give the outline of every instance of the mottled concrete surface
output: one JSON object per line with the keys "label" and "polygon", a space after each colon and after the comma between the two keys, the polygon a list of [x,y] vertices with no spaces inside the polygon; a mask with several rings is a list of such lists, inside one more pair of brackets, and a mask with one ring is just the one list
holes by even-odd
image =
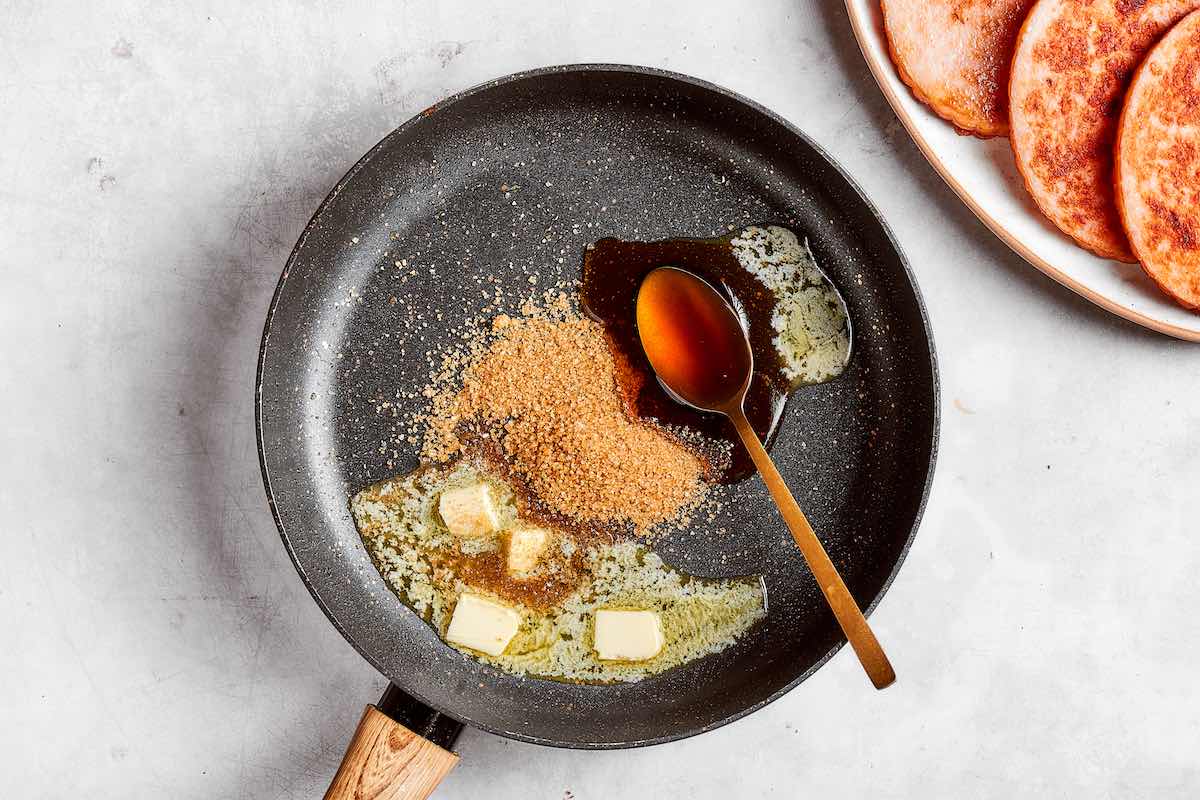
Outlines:
{"label": "mottled concrete surface", "polygon": [[260,486],[251,413],[253,369],[263,316],[284,258],[315,206],[342,172],[388,130],[439,97],[498,74],[555,62],[631,61],[693,73],[754,97],[796,122],[839,158],[880,207],[913,262],[929,306],[940,351],[945,400],[942,460],[925,523],[905,568],[873,620],[902,677],[887,693],[872,693],[848,651],[785,699],[738,724],[690,741],[633,752],[585,753],[536,748],[469,731],[461,739],[462,764],[441,789],[444,797],[548,798],[735,797],[1195,797],[1200,791],[1200,696],[1192,685],[1200,654],[1197,502],[1200,491],[1200,348],[1150,334],[1093,308],[1026,266],[973,219],[919,156],[872,83],[838,2],[403,2],[360,4],[203,2],[7,3],[0,12],[0,413],[0,620],[0,797],[308,798],[320,795],[364,703],[376,697],[383,681],[340,637],[309,598],[280,544]]}

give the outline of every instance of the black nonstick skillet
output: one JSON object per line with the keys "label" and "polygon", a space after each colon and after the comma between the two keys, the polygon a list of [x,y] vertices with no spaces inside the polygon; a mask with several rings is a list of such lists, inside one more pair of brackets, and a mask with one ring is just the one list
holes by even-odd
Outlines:
{"label": "black nonstick skillet", "polygon": [[[283,272],[267,317],[259,362],[256,407],[261,464],[270,505],[299,574],[335,626],[393,684],[377,707],[369,707],[330,796],[421,797],[455,761],[448,752],[462,723],[527,742],[577,748],[629,748],[680,739],[721,726],[769,703],[811,675],[845,643],[838,627],[757,477],[738,483],[717,521],[669,535],[655,546],[668,563],[695,575],[763,574],[768,592],[768,617],[733,648],[632,685],[591,686],[515,677],[452,650],[391,592],[366,553],[349,513],[347,497],[367,485],[416,467],[415,454],[384,449],[396,418],[376,412],[374,399],[386,397],[404,412],[415,408],[428,373],[425,352],[485,304],[476,279],[484,271],[506,292],[529,293],[529,268],[544,264],[548,281],[577,275],[585,246],[605,236],[642,240],[717,235],[749,223],[779,222],[801,233],[848,303],[855,333],[851,367],[832,383],[801,390],[791,398],[773,455],[860,606],[873,610],[896,575],[917,527],[932,476],[938,431],[938,379],[929,325],[914,279],[889,230],[847,175],[798,129],[756,103],[697,79],[642,67],[582,65],[539,69],[502,78],[462,92],[422,112],[381,141],[337,184],[304,231]],[[391,297],[441,312],[445,327],[408,326]],[[874,698],[864,680],[863,703]]]}

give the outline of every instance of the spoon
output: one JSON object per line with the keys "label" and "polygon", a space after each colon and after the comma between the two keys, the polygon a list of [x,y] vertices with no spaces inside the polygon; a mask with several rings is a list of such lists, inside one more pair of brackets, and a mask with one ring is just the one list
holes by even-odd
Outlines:
{"label": "spoon", "polygon": [[842,630],[876,689],[883,689],[895,681],[895,672],[861,611],[746,417],[744,403],[753,373],[753,356],[747,335],[736,312],[715,288],[698,276],[676,267],[660,267],[649,272],[640,285],[636,302],[636,317],[640,341],[660,384],[673,399],[701,411],[723,414],[732,422],[823,593]]}

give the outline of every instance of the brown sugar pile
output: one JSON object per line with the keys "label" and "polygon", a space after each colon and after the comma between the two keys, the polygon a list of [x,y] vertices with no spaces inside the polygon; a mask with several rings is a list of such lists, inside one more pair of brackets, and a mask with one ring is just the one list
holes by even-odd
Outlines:
{"label": "brown sugar pile", "polygon": [[493,323],[494,340],[463,368],[461,390],[434,401],[425,448],[426,456],[445,456],[457,450],[464,428],[473,429],[473,435],[495,440],[513,470],[548,510],[579,522],[628,523],[641,532],[675,517],[700,497],[706,464],[687,448],[657,428],[633,419],[627,412],[618,378],[618,366],[599,323],[570,316],[515,318],[500,315]]}

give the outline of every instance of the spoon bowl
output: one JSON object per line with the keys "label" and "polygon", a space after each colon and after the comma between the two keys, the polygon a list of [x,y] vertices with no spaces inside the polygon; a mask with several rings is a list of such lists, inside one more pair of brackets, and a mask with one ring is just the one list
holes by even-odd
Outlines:
{"label": "spoon bowl", "polygon": [[720,292],[701,277],[676,267],[659,267],[646,275],[638,289],[636,311],[639,339],[660,383],[672,398],[701,411],[724,413],[727,408],[742,406],[753,374],[754,362],[752,350],[742,322]]}

